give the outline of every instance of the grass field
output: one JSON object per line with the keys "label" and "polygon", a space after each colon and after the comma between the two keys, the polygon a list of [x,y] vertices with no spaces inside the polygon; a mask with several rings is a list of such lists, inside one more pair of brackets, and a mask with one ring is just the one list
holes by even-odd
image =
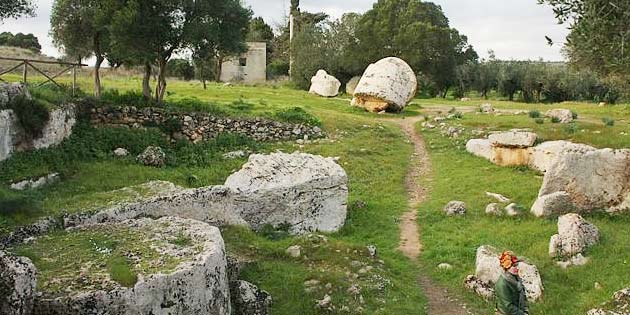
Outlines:
{"label": "grass field", "polygon": [[[501,193],[529,208],[537,196],[542,177],[532,171],[521,168],[501,168],[465,152],[463,141],[445,138],[436,130],[423,131],[433,166],[432,176],[423,183],[430,188],[429,199],[420,206],[419,220],[423,249],[420,265],[414,264],[397,251],[399,217],[407,205],[404,183],[412,147],[396,124],[387,121],[401,118],[395,115],[374,115],[350,107],[348,97],[324,99],[282,86],[227,86],[211,83],[206,91],[198,82],[169,81],[169,101],[193,97],[229,109],[230,114],[242,116],[273,116],[278,110],[300,107],[322,120],[324,129],[333,140],[299,146],[295,143],[261,144],[234,137],[222,138],[198,148],[166,145],[156,131],[125,131],[84,127],[59,148],[17,155],[0,165],[0,228],[6,232],[37,217],[72,209],[78,210],[99,201],[104,192],[159,179],[190,187],[219,184],[246,160],[223,160],[222,153],[245,147],[261,152],[297,150],[327,156],[338,156],[349,177],[350,201],[349,216],[343,229],[324,240],[318,237],[279,237],[273,233],[255,233],[237,228],[227,228],[222,231],[229,251],[256,261],[245,269],[243,276],[271,293],[274,299],[273,314],[425,314],[426,301],[416,281],[419,272],[426,272],[435,280],[462,296],[483,314],[491,314],[494,306],[463,290],[462,283],[466,275],[474,273],[475,248],[485,244],[511,249],[533,261],[541,271],[546,290],[543,302],[533,305],[533,314],[579,314],[608,300],[613,292],[630,285],[629,217],[588,216],[602,231],[602,242],[587,253],[593,259],[588,266],[562,270],[547,255],[547,244],[556,227],[554,221],[534,218],[528,214],[518,218],[489,218],[482,212],[490,201],[484,191]],[[527,104],[490,100],[496,108],[546,111],[557,106],[577,111],[580,118],[573,128],[545,121],[542,125],[525,115],[480,115],[473,113],[483,100],[467,102],[438,99],[416,99],[403,116],[428,115],[432,106],[457,107],[467,110],[462,119],[448,122],[470,128],[500,130],[518,127],[533,128],[544,140],[569,139],[602,147],[625,148],[630,146],[630,116],[630,105],[599,107],[595,104]],[[165,145],[176,160],[163,170],[136,165],[132,158],[118,160],[110,152],[118,146],[130,147],[133,156],[149,144]],[[41,175],[52,171],[61,172],[63,181],[38,191],[19,193],[8,190],[8,183],[18,179]],[[449,200],[467,201],[469,212],[464,218],[445,218],[440,211]],[[104,79],[105,87],[126,91],[140,88],[140,79],[109,76]],[[331,295],[335,311],[318,310],[315,303],[326,294]],[[285,248],[296,244],[303,246],[302,258],[294,259],[285,254]],[[366,245],[375,244],[380,252],[377,261],[368,257]],[[363,300],[346,292],[352,283],[362,288]],[[438,271],[436,266],[444,261],[455,266],[451,271]],[[305,291],[304,281],[317,280],[321,286]],[[606,117],[614,119],[616,124],[610,128],[600,120]],[[83,90],[90,91],[90,82],[84,78],[79,82]],[[372,269],[366,273],[359,273],[358,265]],[[594,290],[595,281],[603,284],[604,290]],[[237,107],[229,106],[237,101],[249,105]],[[87,152],[75,154],[81,148]]]}

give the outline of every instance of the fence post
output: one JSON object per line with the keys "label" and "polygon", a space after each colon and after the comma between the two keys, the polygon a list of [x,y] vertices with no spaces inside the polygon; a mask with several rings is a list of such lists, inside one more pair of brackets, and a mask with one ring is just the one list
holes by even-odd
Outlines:
{"label": "fence post", "polygon": [[73,80],[72,87],[72,94],[73,98],[75,96],[76,84],[76,66],[73,66],[72,69]]}
{"label": "fence post", "polygon": [[23,84],[26,85],[27,83],[27,76],[28,70],[27,72],[28,62],[24,61],[23,76]]}

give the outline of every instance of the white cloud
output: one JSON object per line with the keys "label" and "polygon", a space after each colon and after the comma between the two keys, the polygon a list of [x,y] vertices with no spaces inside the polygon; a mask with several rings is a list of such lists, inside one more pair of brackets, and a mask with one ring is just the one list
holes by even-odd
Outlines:
{"label": "white cloud", "polygon": [[[562,41],[568,32],[564,26],[557,25],[551,9],[537,4],[537,0],[487,0],[481,1],[459,0],[435,0],[434,2],[441,5],[452,26],[468,37],[469,41],[481,56],[486,56],[487,50],[492,49],[500,59],[532,59],[563,60],[559,46],[548,47],[543,36],[547,35],[558,41]],[[0,25],[0,31],[35,33],[43,47],[43,52],[49,55],[56,56],[61,55],[53,46],[48,34],[49,30],[49,18],[53,0],[35,0],[38,6],[36,18],[22,18],[18,20],[8,20]],[[374,0],[302,0],[301,5],[304,10],[316,12],[324,12],[336,18],[347,12],[364,12],[372,7]],[[274,25],[282,22],[289,8],[289,0],[245,0],[246,5],[250,5],[256,16],[262,16],[269,24]]]}

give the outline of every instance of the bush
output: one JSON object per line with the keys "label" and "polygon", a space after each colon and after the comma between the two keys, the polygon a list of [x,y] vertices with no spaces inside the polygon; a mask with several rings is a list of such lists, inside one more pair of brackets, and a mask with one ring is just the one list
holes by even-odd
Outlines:
{"label": "bush", "polygon": [[529,117],[532,118],[539,118],[541,117],[541,113],[537,110],[533,110],[529,111]]}
{"label": "bush", "polygon": [[606,118],[602,118],[603,123],[607,126],[610,126],[611,127],[615,125],[615,120],[609,117],[604,117]]}
{"label": "bush", "polygon": [[128,91],[121,93],[115,89],[107,90],[101,94],[101,98],[95,102],[98,104],[112,105],[119,106],[128,106],[145,107],[156,106],[156,103],[152,100],[145,100],[145,99],[141,92],[135,91]]}
{"label": "bush", "polygon": [[283,76],[288,76],[289,72],[289,63],[284,61],[278,60],[276,60],[272,62],[267,66],[267,75],[270,79]]}
{"label": "bush", "polygon": [[560,118],[556,117],[552,117],[551,120],[552,123],[559,123],[561,122]]}
{"label": "bush", "polygon": [[544,124],[544,119],[542,118],[536,118],[535,121],[537,124]]}
{"label": "bush", "polygon": [[322,123],[320,119],[310,114],[300,107],[293,107],[295,108],[283,110],[275,113],[275,117],[280,120],[285,122],[299,124],[303,124],[317,126],[321,126]]}
{"label": "bush", "polygon": [[24,130],[28,138],[32,139],[37,138],[42,136],[42,132],[50,117],[48,108],[41,102],[37,100],[30,100],[24,96],[18,96],[12,100],[9,106],[14,112],[18,118],[20,125]]}
{"label": "bush", "polygon": [[579,116],[577,112],[575,111],[571,111],[572,113],[572,117],[574,120],[578,119]]}

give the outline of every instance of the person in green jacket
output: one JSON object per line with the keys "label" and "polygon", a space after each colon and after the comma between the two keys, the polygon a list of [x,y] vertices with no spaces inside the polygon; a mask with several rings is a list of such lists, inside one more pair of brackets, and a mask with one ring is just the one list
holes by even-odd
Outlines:
{"label": "person in green jacket", "polygon": [[519,259],[512,253],[505,250],[499,258],[501,266],[505,272],[500,277],[495,286],[495,293],[497,301],[497,308],[498,314],[507,315],[529,315],[528,303],[524,286],[522,281],[518,274],[518,267]]}

